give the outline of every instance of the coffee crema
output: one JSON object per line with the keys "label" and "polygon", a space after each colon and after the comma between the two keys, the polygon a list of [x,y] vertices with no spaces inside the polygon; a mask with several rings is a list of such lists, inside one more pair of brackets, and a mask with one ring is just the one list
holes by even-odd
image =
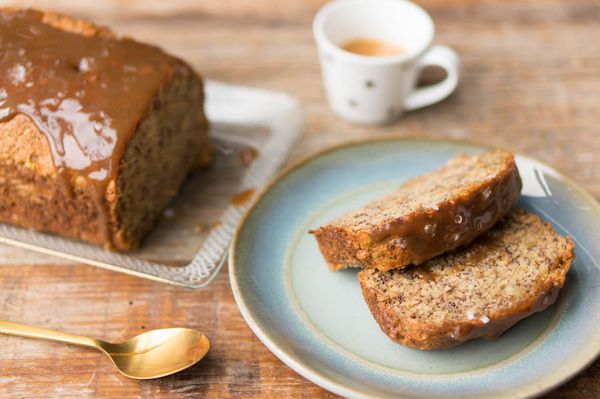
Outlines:
{"label": "coffee crema", "polygon": [[341,48],[346,51],[359,55],[372,57],[393,56],[402,54],[405,50],[395,44],[377,39],[363,38],[355,38],[343,44]]}

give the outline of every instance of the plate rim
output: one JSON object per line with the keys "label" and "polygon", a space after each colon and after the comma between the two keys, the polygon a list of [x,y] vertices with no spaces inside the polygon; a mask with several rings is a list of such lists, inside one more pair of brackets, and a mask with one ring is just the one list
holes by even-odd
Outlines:
{"label": "plate rim", "polygon": [[[303,166],[321,157],[334,152],[354,147],[389,141],[394,142],[419,142],[442,143],[464,145],[484,150],[497,149],[504,149],[514,154],[534,161],[552,170],[587,202],[591,205],[596,213],[600,216],[600,203],[586,190],[578,183],[560,170],[528,154],[498,145],[481,143],[475,140],[449,138],[432,136],[394,135],[386,135],[353,140],[335,144],[311,153],[291,163],[274,176],[255,197],[241,219],[235,232],[230,246],[228,260],[228,270],[230,286],[238,308],[244,320],[259,340],[278,358],[287,366],[311,382],[333,393],[350,398],[376,398],[379,397],[347,386],[305,365],[293,355],[289,355],[285,350],[279,347],[255,318],[245,301],[237,278],[236,251],[241,233],[249,218],[266,195],[280,182],[286,177]],[[600,356],[600,345],[590,353],[594,353],[590,358],[569,370],[565,370],[560,376],[546,383],[538,384],[527,391],[521,391],[519,397],[528,397],[542,395],[562,385],[587,368]],[[492,397],[503,398],[507,396],[499,394]]]}

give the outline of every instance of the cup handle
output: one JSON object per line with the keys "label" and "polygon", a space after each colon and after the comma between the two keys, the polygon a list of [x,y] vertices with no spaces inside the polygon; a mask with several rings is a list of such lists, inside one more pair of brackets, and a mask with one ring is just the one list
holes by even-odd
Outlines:
{"label": "cup handle", "polygon": [[416,89],[406,98],[404,106],[405,110],[409,111],[414,110],[434,104],[442,100],[451,94],[456,88],[458,83],[459,77],[460,62],[457,53],[449,47],[442,45],[435,45],[429,49],[419,61],[417,67],[418,73],[428,66],[438,66],[442,68],[446,71],[447,75],[443,81],[430,85]]}

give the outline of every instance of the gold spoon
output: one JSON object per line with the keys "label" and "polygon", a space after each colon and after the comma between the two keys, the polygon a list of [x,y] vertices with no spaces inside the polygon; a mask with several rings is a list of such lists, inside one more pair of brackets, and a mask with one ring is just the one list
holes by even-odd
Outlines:
{"label": "gold spoon", "polygon": [[0,321],[0,333],[56,341],[88,347],[102,351],[108,355],[121,373],[128,377],[136,379],[150,379],[166,376],[190,367],[202,359],[208,351],[210,347],[209,339],[200,332],[185,328],[172,328],[153,330],[138,335],[123,343],[115,344],[109,343],[96,339],[62,332],[4,321]]}

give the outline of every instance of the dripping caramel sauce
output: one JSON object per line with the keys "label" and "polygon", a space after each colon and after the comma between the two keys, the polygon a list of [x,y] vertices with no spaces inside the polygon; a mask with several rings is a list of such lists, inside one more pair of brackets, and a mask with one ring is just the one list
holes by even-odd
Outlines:
{"label": "dripping caramel sauce", "polygon": [[[371,239],[376,242],[385,240],[401,238],[405,244],[404,251],[419,264],[461,244],[472,241],[480,234],[488,229],[498,220],[500,216],[506,214],[517,200],[522,185],[519,175],[515,173],[508,173],[489,186],[489,194],[483,196],[483,192],[459,203],[442,203],[436,204],[436,208],[421,212],[411,219],[407,220],[400,218],[373,229],[369,234]],[[434,225],[433,229],[427,228]]]}
{"label": "dripping caramel sauce", "polygon": [[27,115],[47,139],[54,164],[68,195],[74,195],[76,178],[83,177],[86,184],[91,185],[105,239],[109,238],[107,212],[105,198],[108,183],[116,178],[118,167],[126,146],[159,90],[162,83],[178,64],[158,48],[138,43],[128,39],[111,37],[106,33],[84,36],[60,30],[45,22],[43,13],[32,10],[9,11],[4,9],[0,13],[0,70],[4,74],[0,82],[0,122],[5,122],[19,114]]}
{"label": "dripping caramel sauce", "polygon": [[233,205],[237,206],[241,206],[245,205],[248,201],[250,201],[254,194],[256,190],[254,188],[250,188],[238,193],[237,194],[233,196],[231,201]]}

